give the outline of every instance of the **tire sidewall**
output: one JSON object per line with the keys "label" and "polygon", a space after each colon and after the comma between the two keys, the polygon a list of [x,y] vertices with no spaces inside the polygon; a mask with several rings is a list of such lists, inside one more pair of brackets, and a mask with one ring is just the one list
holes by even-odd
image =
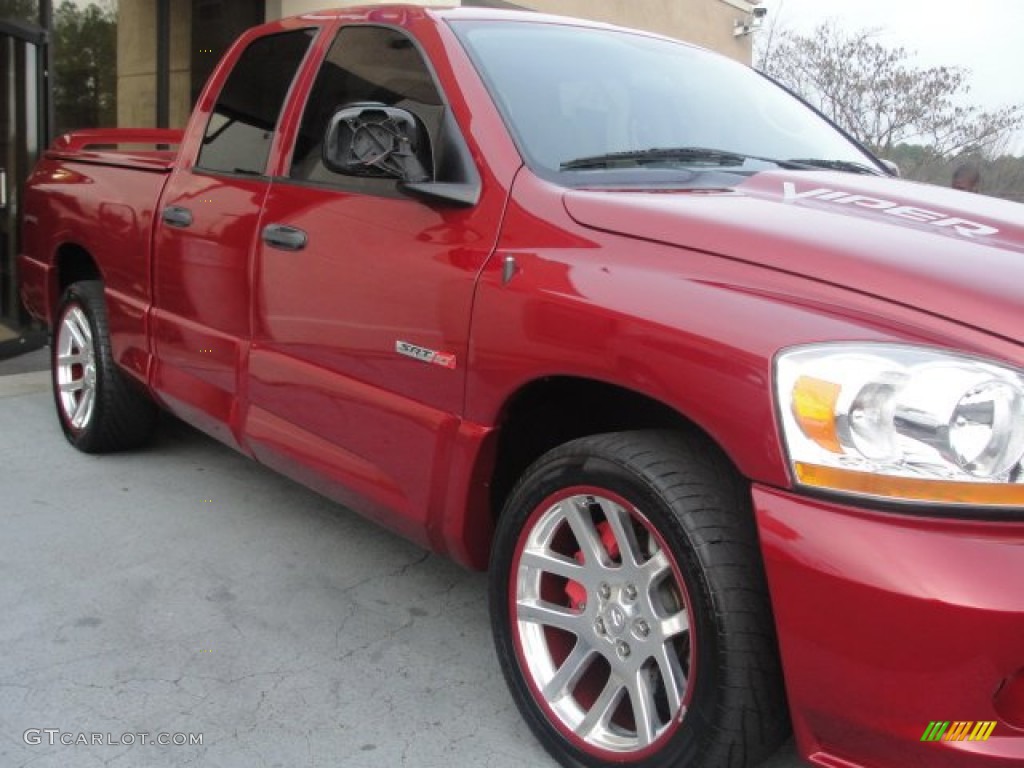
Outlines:
{"label": "tire sidewall", "polygon": [[[717,630],[711,618],[715,615],[705,568],[698,555],[698,548],[687,530],[685,516],[678,515],[642,476],[604,458],[592,456],[567,456],[546,464],[542,459],[527,475],[512,494],[500,521],[493,552],[490,600],[494,638],[506,677],[519,709],[544,746],[563,764],[585,766],[624,765],[649,768],[685,765],[701,753],[718,703],[716,691]],[[673,562],[688,594],[691,626],[696,649],[690,674],[689,707],[681,724],[656,753],[632,761],[626,756],[608,762],[575,746],[546,715],[543,707],[537,702],[528,675],[520,663],[515,640],[516,629],[509,598],[520,539],[528,533],[523,529],[542,503],[561,490],[577,485],[605,489],[626,501],[648,520],[668,546]]]}

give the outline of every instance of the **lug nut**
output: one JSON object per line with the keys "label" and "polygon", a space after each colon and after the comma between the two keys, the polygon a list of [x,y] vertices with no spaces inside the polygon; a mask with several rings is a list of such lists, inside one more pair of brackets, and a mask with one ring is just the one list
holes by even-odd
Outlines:
{"label": "lug nut", "polygon": [[611,592],[609,585],[606,583],[602,583],[599,588],[598,593],[602,599],[609,599]]}
{"label": "lug nut", "polygon": [[600,635],[604,635],[606,631],[605,625],[603,619],[599,617],[596,620],[594,626],[595,632]]}
{"label": "lug nut", "polygon": [[631,601],[636,599],[638,593],[636,588],[633,584],[628,584],[625,588],[624,593],[626,598]]}
{"label": "lug nut", "polygon": [[641,638],[646,638],[649,634],[650,628],[646,621],[642,619],[638,619],[634,624],[634,631],[637,636]]}
{"label": "lug nut", "polygon": [[630,647],[627,643],[623,641],[619,641],[616,646],[617,653],[621,658],[625,659],[630,655],[631,651]]}

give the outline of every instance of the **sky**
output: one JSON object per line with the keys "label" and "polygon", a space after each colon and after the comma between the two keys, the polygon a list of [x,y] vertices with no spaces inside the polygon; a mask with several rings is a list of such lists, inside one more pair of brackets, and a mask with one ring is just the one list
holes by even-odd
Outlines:
{"label": "sky", "polygon": [[[761,5],[768,10],[764,31],[773,22],[783,28],[807,33],[823,21],[831,20],[848,30],[879,29],[878,41],[894,47],[902,46],[915,55],[912,61],[921,66],[957,66],[970,70],[968,103],[989,109],[1024,103],[1024,0],[965,0],[955,3],[938,0],[763,0]],[[1012,150],[1016,154],[1024,153],[1024,130],[1014,138]]]}

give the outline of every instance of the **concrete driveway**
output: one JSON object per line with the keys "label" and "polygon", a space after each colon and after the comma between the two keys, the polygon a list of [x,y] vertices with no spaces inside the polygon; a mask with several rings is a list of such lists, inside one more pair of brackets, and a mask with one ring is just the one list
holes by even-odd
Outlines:
{"label": "concrete driveway", "polygon": [[[168,417],[156,444],[146,452],[99,457],[80,455],[66,444],[57,425],[45,372],[0,376],[0,659],[0,766],[141,768],[193,766],[236,768],[319,766],[473,766],[494,768],[554,765],[527,730],[506,690],[491,646],[486,604],[486,579],[407,543]],[[762,768],[801,767],[789,746]]]}

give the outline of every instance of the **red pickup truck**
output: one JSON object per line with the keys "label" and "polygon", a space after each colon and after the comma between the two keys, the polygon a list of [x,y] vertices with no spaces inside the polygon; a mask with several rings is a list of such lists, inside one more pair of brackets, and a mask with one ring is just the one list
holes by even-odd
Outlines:
{"label": "red pickup truck", "polygon": [[70,443],[88,453],[143,445],[162,407],[262,463],[297,479],[427,547],[490,573],[493,632],[499,661],[521,712],[549,751],[566,766],[754,766],[794,729],[801,755],[819,766],[1021,766],[1024,754],[1024,209],[1018,204],[893,179],[881,163],[803,103],[750,69],[677,41],[581,21],[514,12],[384,6],[296,17],[251,30],[225,55],[183,131],[87,131],[62,137],[43,157],[26,187],[20,269],[25,306],[53,328],[53,383],[58,416]]}

